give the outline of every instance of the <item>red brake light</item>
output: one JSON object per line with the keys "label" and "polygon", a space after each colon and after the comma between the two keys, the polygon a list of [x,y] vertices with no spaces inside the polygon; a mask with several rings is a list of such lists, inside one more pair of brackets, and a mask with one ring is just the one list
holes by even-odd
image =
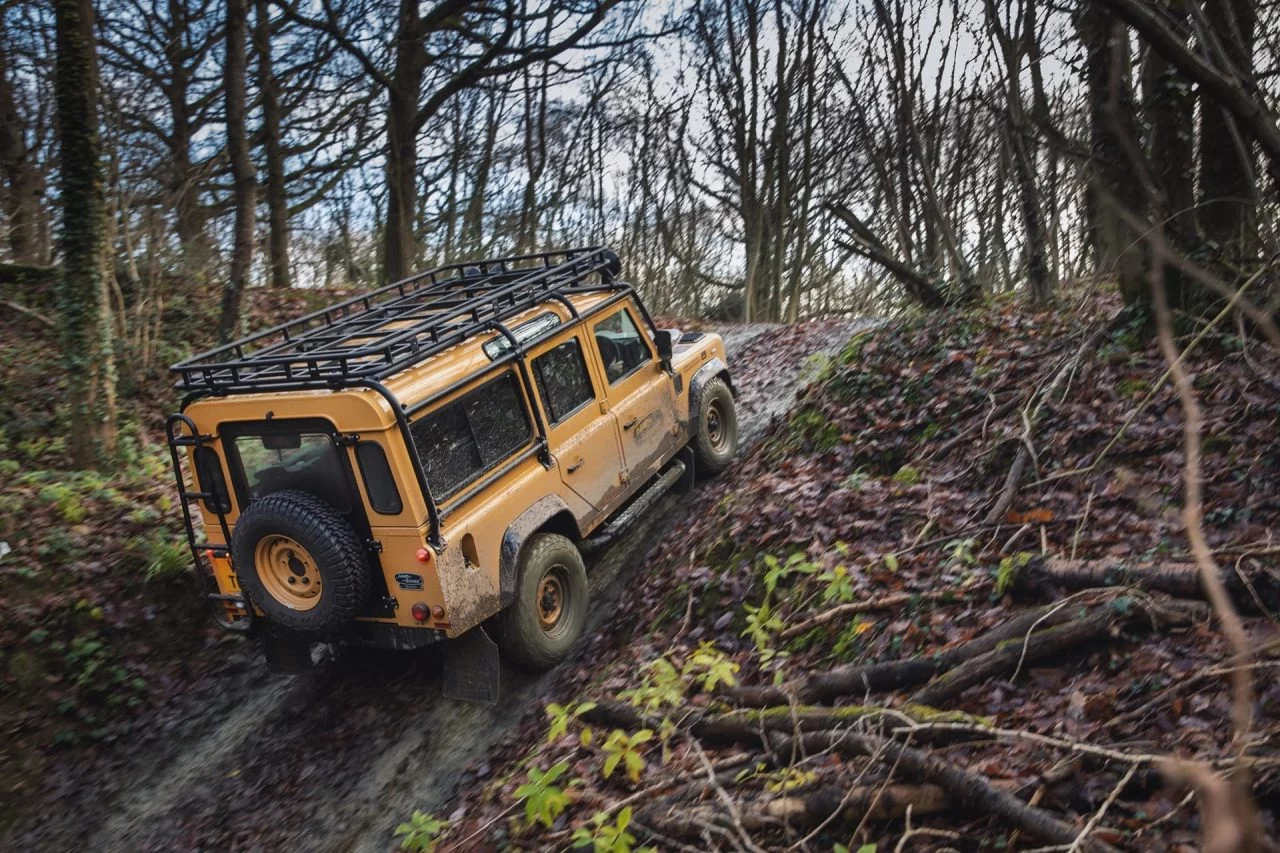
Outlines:
{"label": "red brake light", "polygon": [[426,563],[430,561],[431,557],[431,552],[426,548],[420,548],[417,552],[416,557],[419,562]]}
{"label": "red brake light", "polygon": [[425,603],[419,602],[412,605],[411,612],[414,619],[419,622],[426,622],[429,616],[429,608]]}

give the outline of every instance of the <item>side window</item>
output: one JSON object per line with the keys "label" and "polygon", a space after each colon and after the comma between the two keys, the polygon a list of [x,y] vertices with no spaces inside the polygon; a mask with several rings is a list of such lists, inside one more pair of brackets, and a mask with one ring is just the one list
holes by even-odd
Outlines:
{"label": "side window", "polygon": [[230,512],[231,506],[218,455],[214,450],[208,447],[197,447],[194,452],[195,456],[195,470],[198,488],[212,497],[204,498],[204,506],[211,512]]}
{"label": "side window", "polygon": [[538,389],[552,423],[559,423],[594,397],[594,394],[578,340],[573,338],[534,358],[533,363]]}
{"label": "side window", "polygon": [[594,334],[608,380],[612,385],[630,374],[651,359],[650,351],[627,310],[621,310],[594,326]]}
{"label": "side window", "polygon": [[437,498],[448,497],[465,483],[504,460],[532,438],[532,428],[513,373],[509,371],[427,415],[412,425],[411,432],[430,485]]}
{"label": "side window", "polygon": [[356,454],[370,503],[375,511],[381,514],[394,515],[400,513],[403,507],[389,463],[384,449],[377,442],[364,441],[356,445]]}

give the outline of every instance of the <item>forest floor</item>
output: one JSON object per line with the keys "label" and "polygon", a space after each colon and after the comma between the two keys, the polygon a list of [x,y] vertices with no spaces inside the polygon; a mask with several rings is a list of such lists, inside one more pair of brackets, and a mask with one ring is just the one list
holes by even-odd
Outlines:
{"label": "forest floor", "polygon": [[[385,850],[396,845],[391,831],[416,809],[445,810],[460,785],[484,775],[481,758],[498,738],[540,715],[558,675],[535,677],[504,669],[502,702],[493,708],[452,703],[439,697],[440,650],[395,654],[341,650],[305,677],[268,676],[255,648],[238,637],[213,633],[184,573],[188,558],[173,525],[170,475],[161,454],[147,453],[126,477],[70,477],[35,464],[61,449],[26,446],[2,485],[10,513],[2,536],[13,550],[0,563],[5,678],[0,704],[4,730],[0,848],[125,850],[224,849]],[[743,389],[739,404],[744,444],[749,445],[866,322],[842,321],[791,327],[752,325],[724,329],[735,376]],[[646,556],[678,517],[696,512],[700,494],[669,496],[621,540],[589,564],[593,601],[590,630],[601,636]],[[22,385],[21,366],[9,365],[11,386]],[[570,666],[585,665],[588,643]]]}
{"label": "forest floor", "polygon": [[[1030,316],[1012,307],[892,322],[855,336],[739,463],[697,495],[701,510],[677,516],[624,595],[628,605],[590,638],[585,657],[559,671],[544,710],[501,739],[448,808],[417,817],[415,841],[449,850],[529,849],[662,850],[1145,850],[1246,849],[1275,832],[1280,796],[1278,651],[1280,483],[1280,358],[1227,328],[1178,339],[1205,417],[1201,441],[1206,538],[1255,656],[1240,666],[1203,596],[1183,520],[1184,414],[1158,347],[1139,322],[1122,322],[1112,300],[1091,298],[1067,311]],[[1251,687],[1233,731],[1233,673]],[[1202,796],[1195,799],[1176,778],[1194,780]],[[1010,488],[1009,471],[1021,468],[1021,489]],[[1233,831],[1251,839],[1247,846],[1230,846]]]}
{"label": "forest floor", "polygon": [[[1113,301],[1089,297],[1063,311],[1032,315],[1013,305],[867,325],[840,322],[727,330],[748,446],[737,464],[690,495],[671,496],[590,569],[595,600],[588,635],[571,660],[542,678],[503,671],[503,702],[491,709],[438,699],[439,650],[407,655],[341,653],[302,679],[271,678],[248,643],[209,631],[161,547],[174,541],[165,468],[142,451],[136,473],[104,483],[33,470],[35,462],[3,467],[8,554],[0,560],[3,846],[19,849],[217,849],[390,850],[398,823],[410,821],[419,850],[628,850],[648,843],[662,850],[1197,850],[1202,832],[1277,831],[1278,779],[1280,557],[1280,357],[1228,328],[1178,338],[1205,420],[1201,432],[1206,538],[1255,657],[1240,666],[1204,600],[1183,521],[1183,411],[1158,348],[1137,322],[1119,322]],[[1244,673],[1254,694],[1233,710],[1230,676]],[[1169,780],[1180,772],[1204,788],[1200,800]],[[1203,772],[1205,766],[1234,771],[1231,783]]]}

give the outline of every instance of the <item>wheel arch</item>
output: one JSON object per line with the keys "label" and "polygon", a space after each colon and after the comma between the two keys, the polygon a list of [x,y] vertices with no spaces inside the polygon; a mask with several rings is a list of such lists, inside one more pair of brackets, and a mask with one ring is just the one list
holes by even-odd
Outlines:
{"label": "wheel arch", "polygon": [[543,496],[522,513],[509,525],[504,533],[500,551],[499,581],[501,606],[505,607],[511,603],[515,596],[519,556],[525,542],[534,534],[547,532],[561,535],[575,543],[581,541],[582,536],[576,520],[565,501],[556,494]]}
{"label": "wheel arch", "polygon": [[729,369],[723,360],[717,357],[710,360],[696,371],[690,380],[689,387],[689,419],[690,435],[695,434],[700,426],[702,395],[707,385],[714,379],[718,378],[723,379],[735,399],[739,396],[731,378]]}

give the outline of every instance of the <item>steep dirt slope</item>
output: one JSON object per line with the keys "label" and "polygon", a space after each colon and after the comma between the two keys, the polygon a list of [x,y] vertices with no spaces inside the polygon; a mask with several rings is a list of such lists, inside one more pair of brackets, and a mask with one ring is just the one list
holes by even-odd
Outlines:
{"label": "steep dirt slope", "polygon": [[[589,666],[566,668],[545,712],[508,736],[442,817],[451,820],[440,849],[562,849],[581,839],[615,851],[624,814],[627,834],[665,850],[936,850],[1192,850],[1202,843],[1196,802],[1160,772],[1159,758],[1188,758],[1251,769],[1210,815],[1219,831],[1276,832],[1280,784],[1280,693],[1273,676],[1280,639],[1272,614],[1280,612],[1280,445],[1280,355],[1220,330],[1203,336],[1186,360],[1206,418],[1202,439],[1207,536],[1258,660],[1242,671],[1202,596],[1182,518],[1183,428],[1180,401],[1162,377],[1166,364],[1140,321],[1117,318],[1117,304],[1092,298],[1078,311],[1031,315],[1010,307],[895,322],[854,338],[746,458],[700,495],[701,511],[681,515],[626,592],[628,607],[591,641]],[[1233,733],[1231,675],[1244,671],[1255,690],[1247,728]],[[1021,466],[1021,489],[1006,486]]]}
{"label": "steep dirt slope", "polygon": [[[344,652],[304,678],[270,678],[248,645],[229,637],[204,653],[231,658],[222,672],[187,685],[174,704],[151,715],[138,738],[104,751],[92,761],[50,771],[43,792],[46,802],[27,816],[0,845],[25,849],[168,850],[178,848],[233,849],[382,850],[392,843],[391,830],[413,810],[445,811],[468,763],[476,763],[497,739],[540,710],[559,673],[537,678],[505,670],[502,702],[492,709],[441,700],[437,685],[442,649],[403,655]],[[792,328],[757,326],[726,330],[732,366],[742,392],[739,404],[744,436],[749,442],[790,405],[796,388],[815,373],[863,323],[839,322]],[[618,598],[630,577],[677,517],[700,511],[701,492],[668,498],[589,568],[594,597],[591,631],[603,630],[627,602]]]}

